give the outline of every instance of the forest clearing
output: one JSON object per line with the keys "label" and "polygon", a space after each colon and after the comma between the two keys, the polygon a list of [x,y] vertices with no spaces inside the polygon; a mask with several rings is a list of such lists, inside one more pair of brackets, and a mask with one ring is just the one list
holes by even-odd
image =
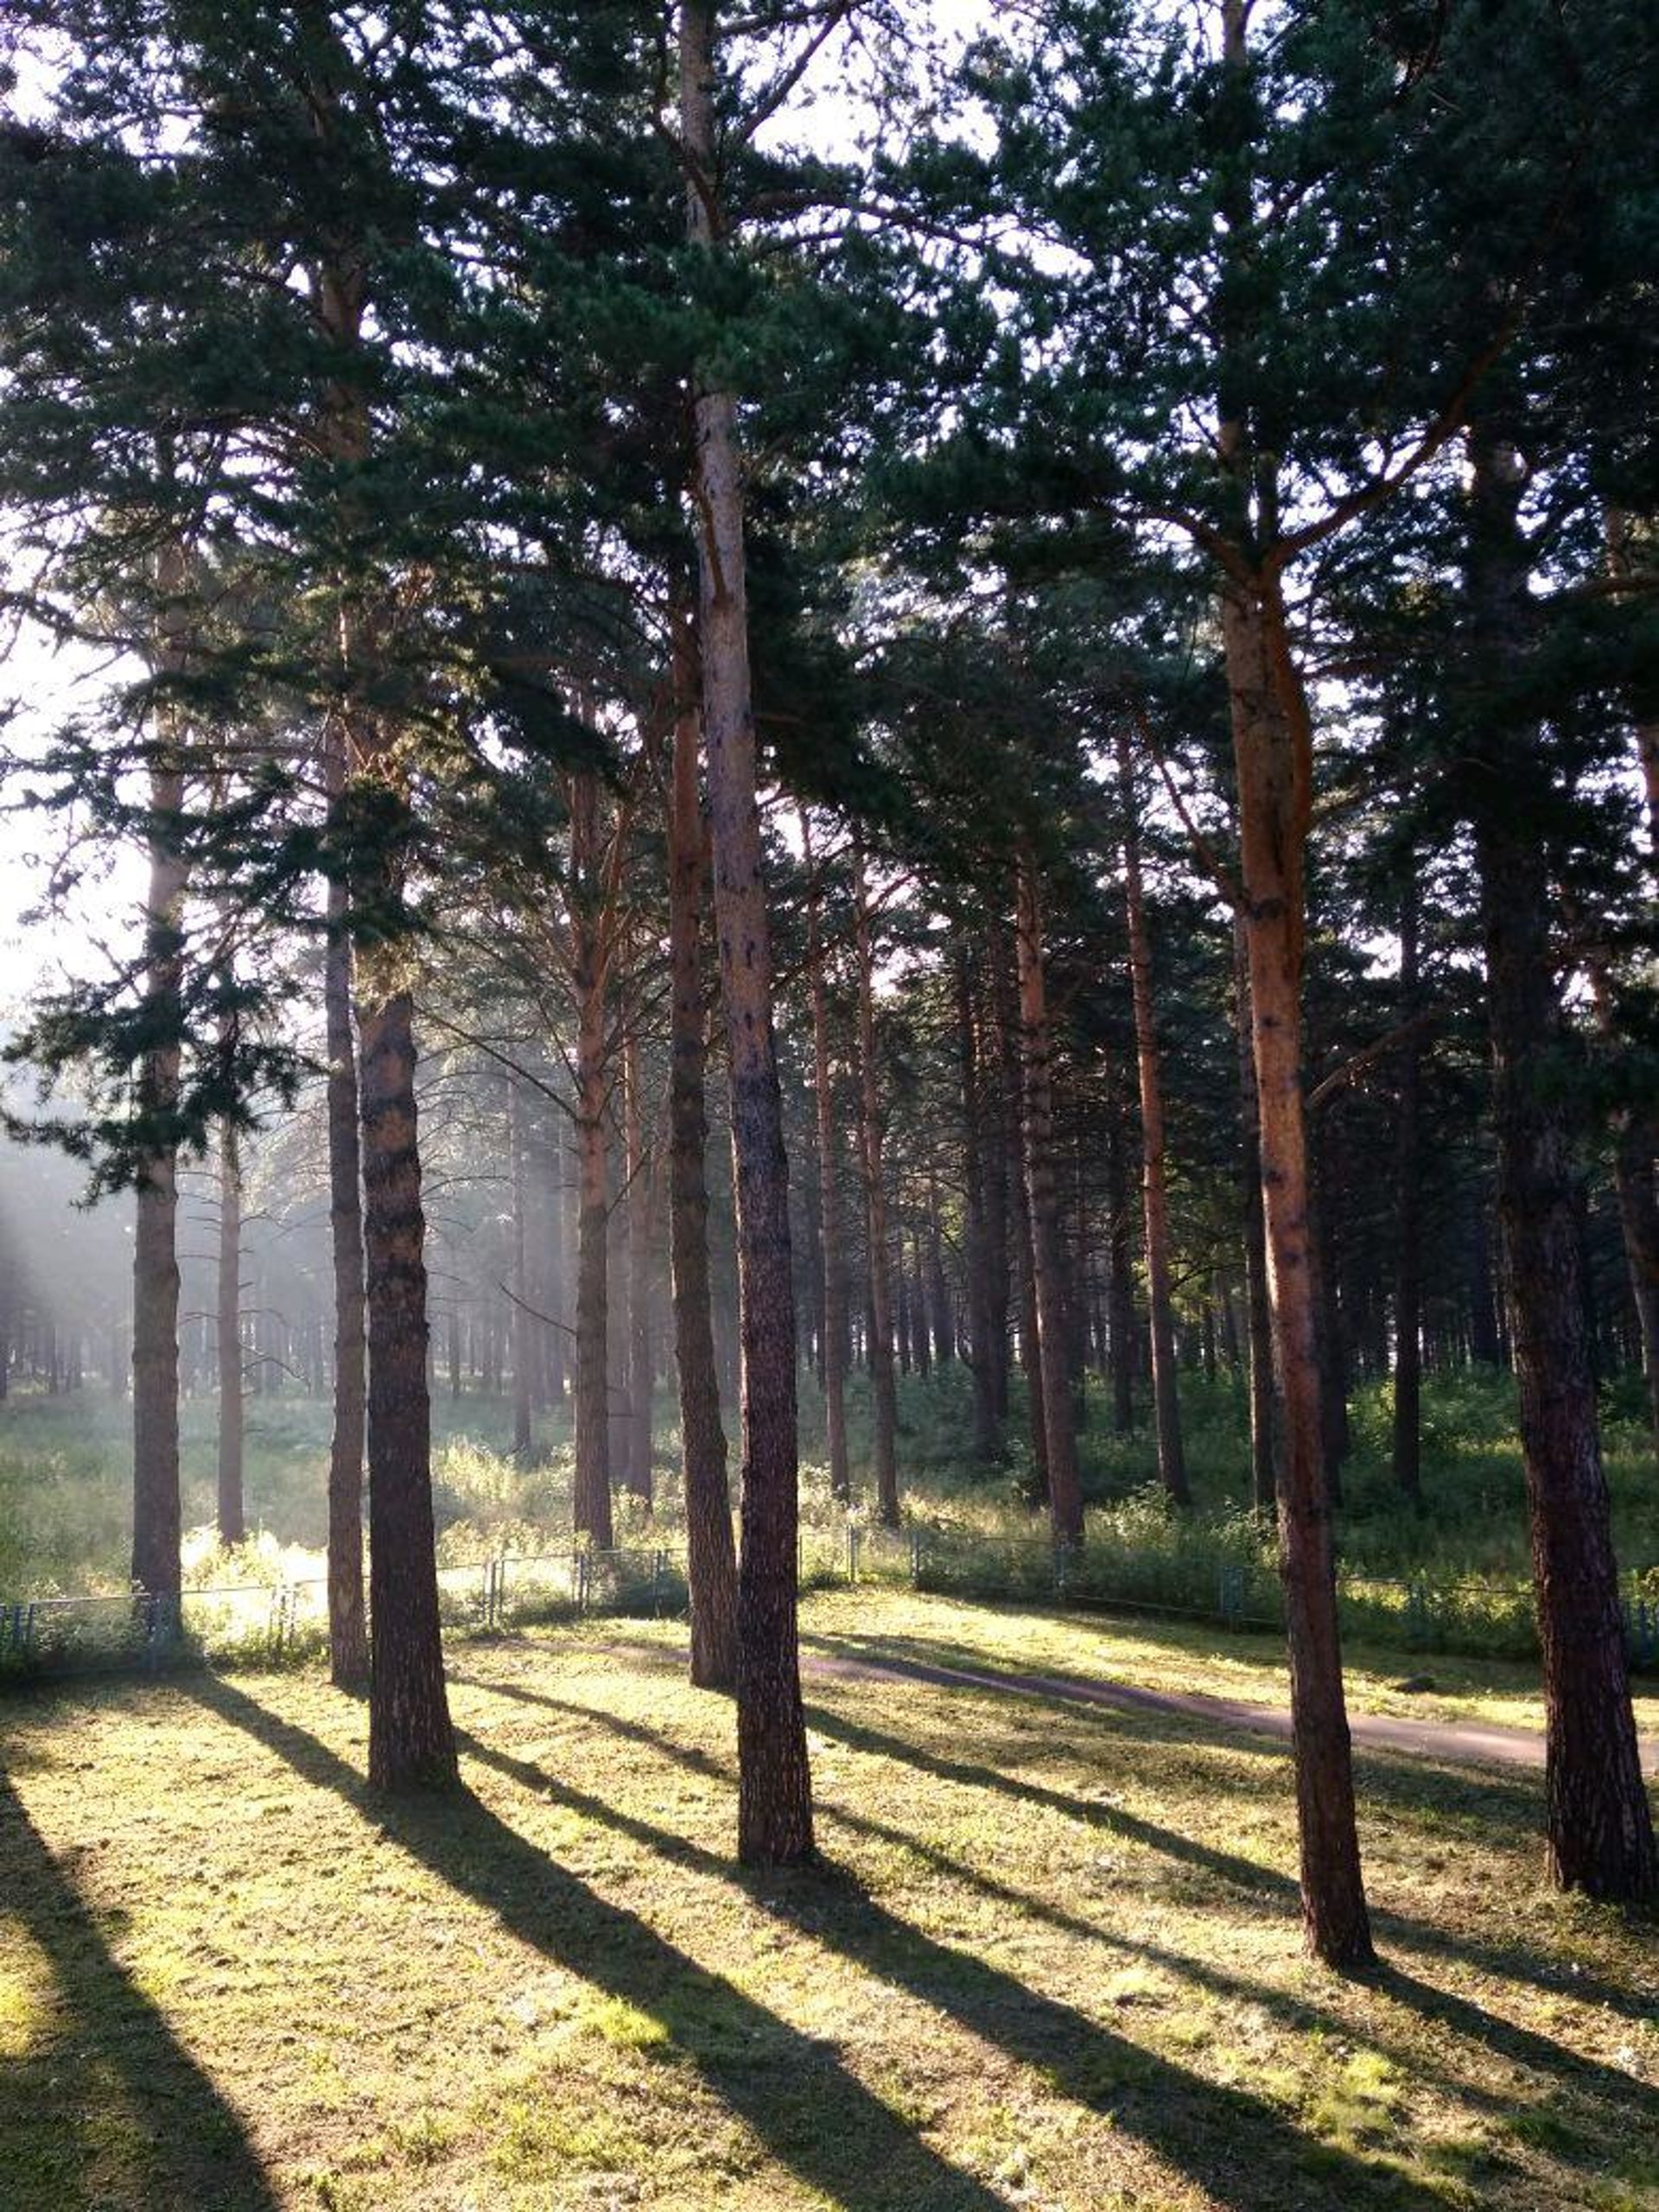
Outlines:
{"label": "forest clearing", "polygon": [[[467,1796],[439,1805],[375,1801],[364,1786],[365,1711],[308,1670],[42,1689],[0,1709],[8,1796],[0,1834],[5,1896],[0,2090],[9,2208],[161,2203],[220,2208],[864,2205],[912,2212],[996,2207],[1647,2207],[1659,2188],[1659,2032],[1652,2015],[1652,1939],[1602,1908],[1551,1899],[1536,1881],[1539,1778],[1360,1754],[1364,1842],[1386,1970],[1368,1984],[1334,1983],[1303,1960],[1290,1901],[1294,1827],[1283,1749],[1196,1726],[925,1686],[887,1688],[807,1676],[822,1863],[810,1871],[742,1875],[728,1859],[733,1771],[728,1710],[685,1686],[683,1628],[607,1624],[457,1645],[450,1680]],[[820,1593],[802,1609],[809,1654],[868,1637],[976,1664],[1184,1682],[1195,1660],[1147,1632],[874,1593]],[[1236,1692],[1283,1688],[1266,1661],[1227,1669]]]}

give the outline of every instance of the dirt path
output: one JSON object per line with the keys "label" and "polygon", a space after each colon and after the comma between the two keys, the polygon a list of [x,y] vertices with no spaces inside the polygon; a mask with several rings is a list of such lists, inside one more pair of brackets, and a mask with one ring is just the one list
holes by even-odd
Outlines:
{"label": "dirt path", "polygon": [[[1107,1707],[1123,1711],[1175,1713],[1210,1725],[1288,1739],[1291,1732],[1291,1714],[1284,1709],[1193,1694],[1159,1692],[1124,1683],[1027,1674],[983,1672],[893,1656],[862,1657],[847,1654],[803,1653],[803,1666],[810,1672],[850,1679],[900,1679]],[[1541,1732],[1501,1726],[1432,1721],[1355,1712],[1349,1718],[1356,1747],[1398,1751],[1457,1764],[1497,1764],[1542,1768],[1546,1747]],[[1659,1739],[1647,1738],[1640,1745],[1643,1773],[1659,1778]]]}

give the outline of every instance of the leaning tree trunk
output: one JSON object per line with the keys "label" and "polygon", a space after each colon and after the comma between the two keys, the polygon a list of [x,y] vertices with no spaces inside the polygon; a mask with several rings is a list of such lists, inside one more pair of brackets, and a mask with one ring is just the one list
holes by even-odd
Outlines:
{"label": "leaning tree trunk", "polygon": [[810,817],[803,806],[799,818],[807,878],[807,963],[813,1032],[815,1106],[820,1181],[819,1220],[822,1252],[823,1332],[822,1369],[831,1495],[839,1502],[850,1502],[851,1491],[845,1415],[845,1352],[848,1333],[848,1281],[842,1230],[827,993],[822,934],[822,892],[814,864]]}
{"label": "leaning tree trunk", "polygon": [[863,850],[855,838],[853,861],[858,1002],[858,1051],[860,1088],[860,1135],[866,1192],[871,1335],[868,1356],[872,1383],[873,1456],[879,1518],[886,1527],[899,1525],[896,1450],[897,1419],[892,1273],[874,1006],[874,964]]}
{"label": "leaning tree trunk", "polygon": [[1030,1212],[1037,1338],[1041,1357],[1041,1394],[1051,1523],[1057,1543],[1070,1544],[1082,1541],[1084,1516],[1073,1405],[1068,1374],[1064,1274],[1053,1158],[1051,1054],[1040,901],[1034,860],[1027,849],[1020,854],[1017,874],[1016,945],[1027,1192]]}
{"label": "leaning tree trunk", "polygon": [[1191,1504],[1181,1428],[1175,1348],[1166,1165],[1166,1134],[1153,988],[1151,945],[1143,893],[1138,817],[1127,734],[1120,728],[1116,740],[1118,772],[1125,810],[1124,871],[1142,1141],[1142,1205],[1147,1261],[1154,1395],[1160,1477],[1167,1497],[1182,1508]]}
{"label": "leaning tree trunk", "polygon": [[701,927],[707,880],[706,834],[698,785],[697,664],[689,618],[681,618],[675,631],[677,709],[669,832],[671,992],[670,1103],[671,1261],[688,1553],[691,1681],[698,1687],[728,1689],[736,1681],[736,1562],[714,1336],[709,1249],[705,1084],[707,1028],[701,957]]}
{"label": "leaning tree trunk", "polygon": [[234,1121],[227,1116],[221,1124],[219,1136],[219,1195],[216,1316],[219,1398],[217,1446],[217,1526],[220,1544],[230,1548],[244,1542],[246,1533],[244,1494],[244,1395],[242,1366],[240,1278],[242,1193],[238,1136]]}
{"label": "leaning tree trunk", "polygon": [[[748,642],[742,476],[735,398],[728,390],[698,387],[694,404],[695,479],[704,707],[721,987],[728,1049],[743,1369],[743,1462],[738,1624],[739,1857],[747,1863],[786,1864],[811,1855],[813,1843],[810,1778],[799,1677],[797,1606],[798,1483],[795,1325],[786,1160],[772,1014],[772,962],[760,842]],[[690,241],[711,257],[722,248],[715,114],[715,8],[712,0],[684,0],[680,18],[680,99]]]}
{"label": "leaning tree trunk", "polygon": [[1531,575],[1519,513],[1524,476],[1505,432],[1484,423],[1472,429],[1467,578],[1484,694],[1473,749],[1483,781],[1475,821],[1493,1072],[1498,1202],[1510,1312],[1542,1659],[1547,1719],[1546,1789],[1549,1868],[1559,1886],[1613,1900],[1650,1897],[1659,1886],[1659,1862],[1632,1715],[1605,1477],[1601,1461],[1567,1092],[1548,1077],[1565,1032],[1550,937],[1549,874],[1540,830],[1551,795],[1537,730],[1524,705]]}
{"label": "leaning tree trunk", "polygon": [[1223,632],[1238,787],[1243,906],[1269,1286],[1282,1419],[1278,1496],[1281,1571],[1287,1609],[1304,1925],[1309,1948],[1326,1963],[1351,1969],[1374,1957],[1361,1870],[1325,1467],[1301,1060],[1301,991],[1305,921],[1303,863],[1312,787],[1312,730],[1300,673],[1293,660],[1277,575],[1244,582],[1230,575],[1222,591]]}

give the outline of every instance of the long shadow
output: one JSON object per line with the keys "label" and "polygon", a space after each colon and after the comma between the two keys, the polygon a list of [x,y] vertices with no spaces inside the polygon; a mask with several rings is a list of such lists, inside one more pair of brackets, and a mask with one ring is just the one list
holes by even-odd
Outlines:
{"label": "long shadow", "polygon": [[433,1800],[372,1797],[358,1771],[324,1745],[220,1678],[205,1677],[189,1686],[201,1703],[282,1758],[309,1784],[331,1790],[455,1891],[493,1910],[516,1936],[563,1967],[660,2021],[679,2052],[778,2159],[810,2187],[863,2212],[1001,2212],[1001,2199],[926,2145],[820,2041],[801,2032],[664,1939],[643,1920],[602,1898],[463,1790]]}
{"label": "long shadow", "polygon": [[[824,1705],[807,1704],[808,1724],[820,1734],[861,1753],[909,1765],[964,1789],[995,1793],[1061,1814],[1192,1867],[1243,1896],[1297,1905],[1300,1893],[1294,1878],[1174,1832],[1103,1800],[1082,1797],[990,1766],[952,1758],[847,1719]],[[1372,1920],[1378,1935],[1426,1957],[1461,1961],[1555,1997],[1567,1993],[1636,2021],[1648,2021],[1652,2008],[1639,1995],[1596,1977],[1575,1974],[1570,1984],[1525,1952],[1485,1943],[1471,1936],[1453,1936],[1404,1915],[1376,1909]],[[493,1693],[564,1711],[594,1712],[518,1685],[472,1678]],[[1563,2048],[1537,2038],[1557,2064],[1590,2065]],[[691,1763],[704,1758],[658,1737],[656,1741],[672,1756]],[[1482,1813],[1496,1811],[1482,1793]],[[1626,2076],[1609,2075],[1630,2088]],[[711,1761],[705,1770],[721,1771]]]}
{"label": "long shadow", "polygon": [[[898,1986],[1046,2078],[1062,2095],[1102,2113],[1229,2205],[1379,2203],[1424,2212],[1444,2201],[1399,2174],[1308,2137],[1264,2102],[1242,2091],[1214,2084],[1100,2024],[1067,2002],[1041,1993],[974,1954],[931,1937],[872,1897],[847,1871],[824,1860],[785,1885],[764,1888],[743,1877],[722,1855],[620,1810],[562,1780],[544,1767],[459,1732],[464,1750],[518,1785],[626,1837],[662,1859],[741,1888],[761,1910],[859,1966],[878,1980]],[[1260,2194],[1239,2195],[1243,2175]]]}
{"label": "long shadow", "polygon": [[[1335,2039],[1354,2037],[1355,2024],[1318,2003],[1140,1938],[1127,1937],[990,1875],[912,1833],[820,1794],[817,1813],[848,1831],[905,1852],[925,1861],[944,1878],[1011,1911],[1126,1960],[1154,1966],[1198,1988],[1232,2001],[1259,2006],[1294,2032],[1319,2030]],[[695,1746],[680,1744],[639,1723],[579,1703],[473,1676],[457,1676],[469,1687],[552,1708],[645,1748],[728,1789],[735,1787],[733,1767]],[[1459,2079],[1457,2090],[1465,2101],[1497,2113],[1510,2111],[1512,2101],[1478,2082]],[[1363,2038],[1384,2056],[1411,2057],[1402,2046],[1378,2034],[1369,2027]],[[469,1737],[468,1745],[480,1759],[509,1771],[508,1758]],[[549,1786],[540,1770],[535,1770],[535,1787]]]}
{"label": "long shadow", "polygon": [[149,2212],[155,2207],[190,2207],[192,2212],[276,2212],[278,2200],[238,2115],[175,2037],[166,2018],[111,1952],[86,1900],[52,1854],[9,1782],[0,1776],[0,1858],[5,1907],[45,1955],[67,2017],[41,2050],[0,2068],[0,2199],[10,2212],[60,2212],[67,2205],[97,2206],[100,2212]]}

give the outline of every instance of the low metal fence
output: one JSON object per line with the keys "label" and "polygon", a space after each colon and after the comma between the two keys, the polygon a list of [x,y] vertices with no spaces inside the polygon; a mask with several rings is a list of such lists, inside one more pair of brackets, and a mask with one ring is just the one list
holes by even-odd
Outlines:
{"label": "low metal fence", "polygon": [[[1232,1630],[1282,1630],[1283,1610],[1277,1579],[1265,1566],[1249,1562],[1204,1563],[1168,1554],[1127,1557],[1121,1549],[1055,1546],[1040,1536],[979,1539],[918,1529],[891,1530],[851,1520],[842,1531],[804,1531],[797,1563],[803,1585],[906,1585],[922,1591],[1214,1624]],[[267,1585],[185,1590],[176,1599],[145,1592],[34,1599],[0,1606],[0,1679],[172,1667],[222,1658],[276,1662],[318,1649],[327,1637],[327,1581],[320,1576]],[[593,1615],[654,1617],[683,1613],[689,1599],[683,1547],[659,1546],[505,1554],[438,1570],[441,1619],[448,1631],[483,1633]],[[1521,1657],[1537,1654],[1531,1586],[1452,1580],[1344,1576],[1338,1586],[1344,1633],[1417,1650]],[[1646,1594],[1652,1578],[1633,1579],[1623,1607],[1630,1663],[1637,1670],[1659,1670],[1659,1602]]]}

